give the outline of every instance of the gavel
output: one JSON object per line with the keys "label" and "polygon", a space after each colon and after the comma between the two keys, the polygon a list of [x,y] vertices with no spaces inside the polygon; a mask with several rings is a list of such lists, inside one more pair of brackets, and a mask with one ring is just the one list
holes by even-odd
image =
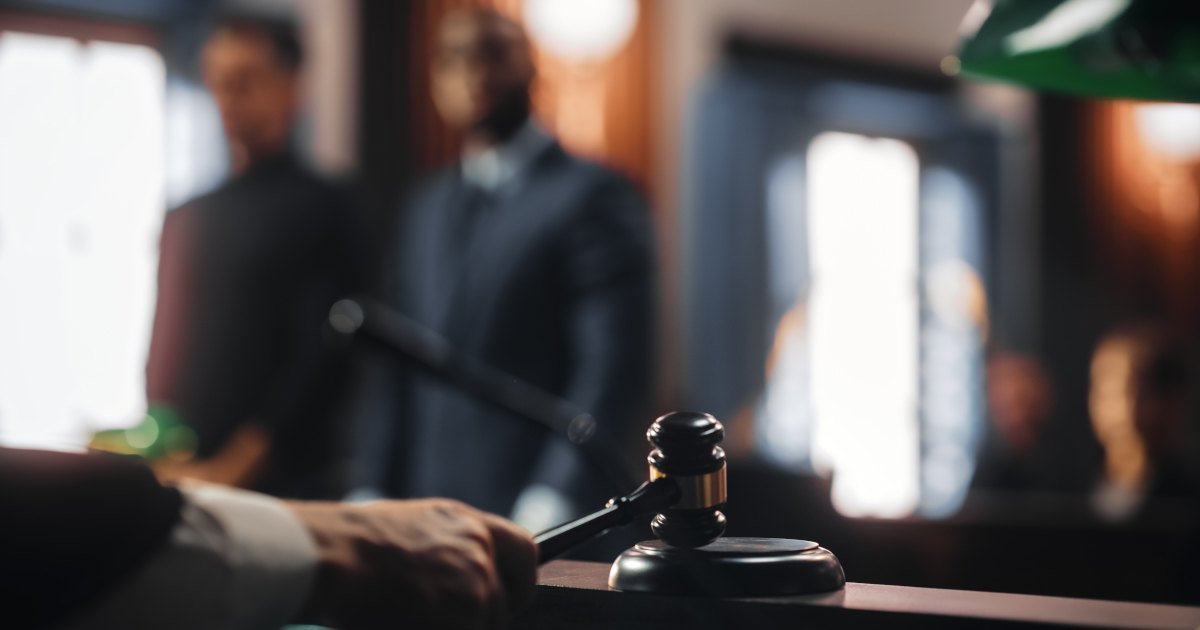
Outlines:
{"label": "gavel", "polygon": [[[650,527],[659,540],[642,542],[622,553],[614,563],[609,582],[613,589],[667,594],[730,597],[782,595],[833,591],[846,584],[843,570],[835,555],[811,541],[762,538],[725,538],[726,464],[724,451],[718,446],[724,437],[724,427],[710,414],[677,411],[658,418],[646,433],[654,448],[648,458],[650,478],[630,494],[612,499],[601,510],[535,536],[542,564],[643,514],[656,513]],[[570,403],[456,351],[445,339],[375,301],[362,296],[337,302],[329,313],[330,341],[340,345],[359,338],[375,342],[430,376],[565,436],[584,452],[619,490],[634,486],[640,476],[613,439],[587,413]]]}
{"label": "gavel", "polygon": [[609,578],[610,589],[710,597],[740,597],[786,595],[834,591],[844,587],[845,577],[839,561],[831,552],[808,540],[759,538],[723,538],[727,521],[721,510],[726,502],[726,458],[719,444],[724,436],[724,427],[710,414],[677,411],[658,418],[646,433],[654,448],[649,457],[649,480],[631,494],[610,500],[602,510],[537,535],[540,563],[544,563],[614,527],[631,522],[638,514],[657,513],[650,525],[658,540],[642,542],[621,554],[614,563]]}
{"label": "gavel", "polygon": [[717,445],[724,439],[724,428],[712,415],[692,412],[673,412],[657,419],[647,431],[647,438],[655,448],[649,456],[650,478],[631,494],[611,499],[603,509],[537,535],[535,539],[539,547],[539,563],[544,563],[643,514],[657,513],[651,524],[652,532],[665,543],[676,548],[696,548],[713,542],[725,533],[726,519],[720,509],[726,501],[726,453]]}

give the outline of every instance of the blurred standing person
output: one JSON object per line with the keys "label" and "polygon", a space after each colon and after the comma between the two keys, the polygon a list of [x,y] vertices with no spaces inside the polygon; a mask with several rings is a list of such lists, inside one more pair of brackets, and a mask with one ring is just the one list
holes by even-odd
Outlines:
{"label": "blurred standing person", "polygon": [[1053,389],[1050,378],[1040,363],[1032,356],[1001,350],[988,359],[986,381],[990,424],[972,483],[973,487],[1001,491],[1043,491],[1053,487],[1051,471],[1048,465],[1055,455],[1047,445],[1043,434],[1053,403]]}
{"label": "blurred standing person", "polygon": [[[610,170],[570,155],[531,118],[530,89],[536,74],[529,41],[519,24],[491,10],[467,10],[450,13],[442,22],[433,57],[431,88],[438,112],[450,127],[463,134],[462,160],[435,175],[408,200],[398,247],[399,305],[408,315],[450,339],[459,350],[580,405],[615,435],[640,423],[651,380],[653,288],[652,231],[644,198],[630,181]],[[554,525],[611,494],[569,442],[462,393],[429,380],[414,379],[406,418],[411,429],[400,449],[409,454],[407,479],[411,495],[452,497],[489,512],[511,516],[533,531]]]}
{"label": "blurred standing person", "polygon": [[167,214],[162,233],[158,297],[147,376],[150,403],[169,407],[198,435],[197,459],[184,464],[159,468],[163,478],[191,477],[257,489],[279,495],[304,497],[337,494],[330,486],[333,436],[332,415],[344,371],[322,343],[322,324],[333,300],[358,288],[361,250],[354,205],[348,194],[316,177],[293,153],[288,139],[299,104],[299,74],[303,53],[291,26],[250,18],[231,18],[218,25],[206,44],[202,58],[203,79],[218,105],[231,153],[233,177],[220,188]]}
{"label": "blurred standing person", "polygon": [[1119,327],[1107,333],[1098,343],[1091,362],[1088,404],[1093,431],[1104,451],[1104,465],[1090,497],[1093,510],[1106,521],[1120,522],[1136,517],[1147,501],[1155,499],[1197,500],[1197,488],[1186,466],[1185,439],[1188,367],[1181,351],[1159,327],[1152,324],[1133,324]]}

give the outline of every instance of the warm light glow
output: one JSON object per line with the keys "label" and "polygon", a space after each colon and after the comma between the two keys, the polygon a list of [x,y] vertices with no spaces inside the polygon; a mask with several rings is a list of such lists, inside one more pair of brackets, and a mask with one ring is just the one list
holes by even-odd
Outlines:
{"label": "warm light glow", "polygon": [[950,55],[945,57],[944,57],[940,64],[941,71],[948,76],[957,76],[961,71],[961,60],[956,56]]}
{"label": "warm light glow", "polygon": [[638,0],[526,0],[524,7],[524,21],[538,46],[566,60],[575,61],[601,61],[617,52],[628,41],[634,30],[638,17]]}
{"label": "warm light glow", "polygon": [[0,444],[70,449],[82,447],[94,429],[134,425],[145,416],[144,372],[154,300],[157,239],[162,213],[163,96],[164,70],[160,56],[148,47],[102,43],[81,44],[74,39],[7,33],[0,37],[0,291],[5,305],[0,316]]}
{"label": "warm light glow", "polygon": [[564,76],[558,94],[553,124],[554,129],[560,140],[573,151],[586,156],[603,156],[606,147],[607,137],[606,112],[605,110],[607,86],[602,77],[592,73],[575,73]]}
{"label": "warm light glow", "polygon": [[1154,103],[1135,106],[1134,114],[1139,134],[1148,147],[1163,157],[1174,160],[1188,161],[1200,158],[1200,104]]}
{"label": "warm light glow", "polygon": [[[1200,151],[1200,107],[1191,105],[1155,104],[1119,100],[1099,102],[1096,107],[1101,119],[1095,156],[1106,175],[1097,180],[1101,187],[1098,197],[1100,203],[1118,211],[1115,216],[1125,223],[1122,234],[1154,234],[1170,247],[1155,246],[1155,256],[1179,256],[1171,265],[1194,266],[1190,255],[1200,222],[1200,181],[1195,174],[1195,166],[1200,154],[1190,155],[1193,149]],[[1172,281],[1190,282],[1180,276]],[[1136,224],[1136,231],[1126,230]]]}
{"label": "warm light glow", "polygon": [[899,517],[914,511],[920,495],[920,447],[918,417],[919,356],[918,233],[919,160],[912,147],[901,141],[830,132],[816,137],[808,149],[808,212],[810,231],[812,282],[808,311],[813,412],[813,466],[833,474],[832,499],[841,513],[854,516]]}

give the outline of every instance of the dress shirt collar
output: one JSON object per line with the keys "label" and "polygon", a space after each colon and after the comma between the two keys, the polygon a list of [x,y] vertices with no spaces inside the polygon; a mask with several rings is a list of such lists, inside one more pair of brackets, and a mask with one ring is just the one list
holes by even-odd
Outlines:
{"label": "dress shirt collar", "polygon": [[482,151],[464,155],[461,162],[463,179],[490,193],[498,192],[521,175],[540,153],[554,141],[531,117],[509,140],[502,144],[490,147]]}

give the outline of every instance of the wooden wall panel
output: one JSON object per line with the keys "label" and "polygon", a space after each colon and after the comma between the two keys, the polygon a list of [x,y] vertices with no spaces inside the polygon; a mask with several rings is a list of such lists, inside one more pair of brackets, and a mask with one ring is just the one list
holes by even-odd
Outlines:
{"label": "wooden wall panel", "polygon": [[1141,137],[1134,117],[1138,101],[1095,101],[1088,109],[1088,145],[1085,151],[1089,205],[1099,212],[1093,221],[1097,264],[1128,310],[1144,311],[1130,315],[1162,318],[1188,336],[1194,336],[1194,323],[1200,312],[1200,161],[1174,160],[1156,153]]}

